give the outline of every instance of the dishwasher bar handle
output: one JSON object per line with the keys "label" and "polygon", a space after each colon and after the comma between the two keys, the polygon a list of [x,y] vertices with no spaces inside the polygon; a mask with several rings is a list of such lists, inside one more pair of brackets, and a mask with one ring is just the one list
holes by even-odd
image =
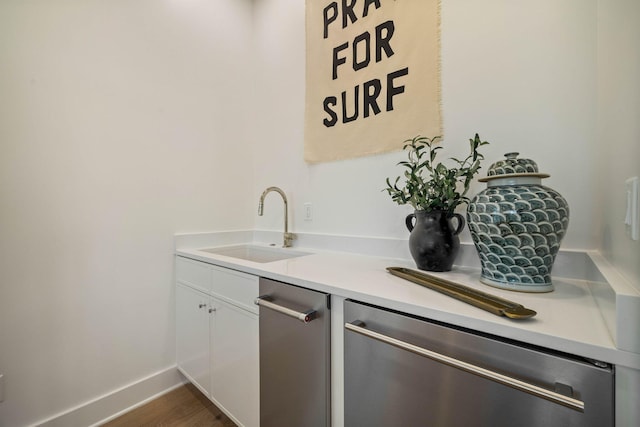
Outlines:
{"label": "dishwasher bar handle", "polygon": [[410,352],[433,360],[470,373],[502,384],[507,386],[550,401],[580,412],[584,412],[584,402],[573,398],[514,378],[432,351],[376,332],[358,325],[365,325],[360,321],[356,321],[352,323],[345,323],[345,329]]}
{"label": "dishwasher bar handle", "polygon": [[269,296],[260,296],[253,302],[258,306],[273,310],[280,313],[296,319],[306,324],[316,318],[316,310],[309,310],[305,312],[299,312],[277,304],[271,302]]}

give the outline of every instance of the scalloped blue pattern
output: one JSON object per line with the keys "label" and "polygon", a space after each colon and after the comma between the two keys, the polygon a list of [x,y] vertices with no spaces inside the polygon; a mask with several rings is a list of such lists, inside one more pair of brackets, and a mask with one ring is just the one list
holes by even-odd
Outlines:
{"label": "scalloped blue pattern", "polygon": [[489,187],[477,194],[468,205],[467,219],[472,238],[479,255],[482,269],[482,277],[503,288],[536,292],[538,287],[549,287],[551,283],[551,270],[569,222],[569,207],[565,199],[553,189],[540,185],[505,185]]}

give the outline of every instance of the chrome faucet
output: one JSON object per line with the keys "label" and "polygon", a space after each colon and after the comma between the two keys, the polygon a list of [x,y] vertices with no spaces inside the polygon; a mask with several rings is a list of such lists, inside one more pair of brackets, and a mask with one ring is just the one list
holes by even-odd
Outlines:
{"label": "chrome faucet", "polygon": [[262,194],[260,197],[258,209],[258,215],[263,216],[264,202],[265,197],[269,192],[274,191],[280,194],[284,202],[284,226],[283,247],[287,248],[291,246],[292,241],[296,238],[295,234],[288,232],[288,202],[285,194],[280,188],[276,187],[268,187]]}

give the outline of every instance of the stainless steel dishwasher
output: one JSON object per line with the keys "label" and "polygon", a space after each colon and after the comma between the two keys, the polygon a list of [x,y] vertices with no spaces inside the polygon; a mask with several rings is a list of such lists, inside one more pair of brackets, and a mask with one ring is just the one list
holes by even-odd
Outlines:
{"label": "stainless steel dishwasher", "polygon": [[419,318],[351,301],[345,301],[345,427],[367,426],[490,427],[514,426],[527,427],[614,427],[614,374],[612,366],[460,329]]}
{"label": "stainless steel dishwasher", "polygon": [[331,295],[267,279],[260,278],[260,297],[255,301],[260,307],[259,318],[260,366],[260,427],[326,427],[330,425],[330,317],[329,309]]}

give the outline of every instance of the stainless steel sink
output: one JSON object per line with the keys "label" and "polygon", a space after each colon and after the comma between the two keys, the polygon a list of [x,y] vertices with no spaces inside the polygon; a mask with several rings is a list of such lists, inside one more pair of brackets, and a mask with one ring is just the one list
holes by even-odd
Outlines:
{"label": "stainless steel sink", "polygon": [[235,258],[246,260],[259,263],[266,263],[304,256],[311,254],[306,252],[294,251],[289,249],[254,245],[243,244],[243,245],[198,249],[203,252]]}

